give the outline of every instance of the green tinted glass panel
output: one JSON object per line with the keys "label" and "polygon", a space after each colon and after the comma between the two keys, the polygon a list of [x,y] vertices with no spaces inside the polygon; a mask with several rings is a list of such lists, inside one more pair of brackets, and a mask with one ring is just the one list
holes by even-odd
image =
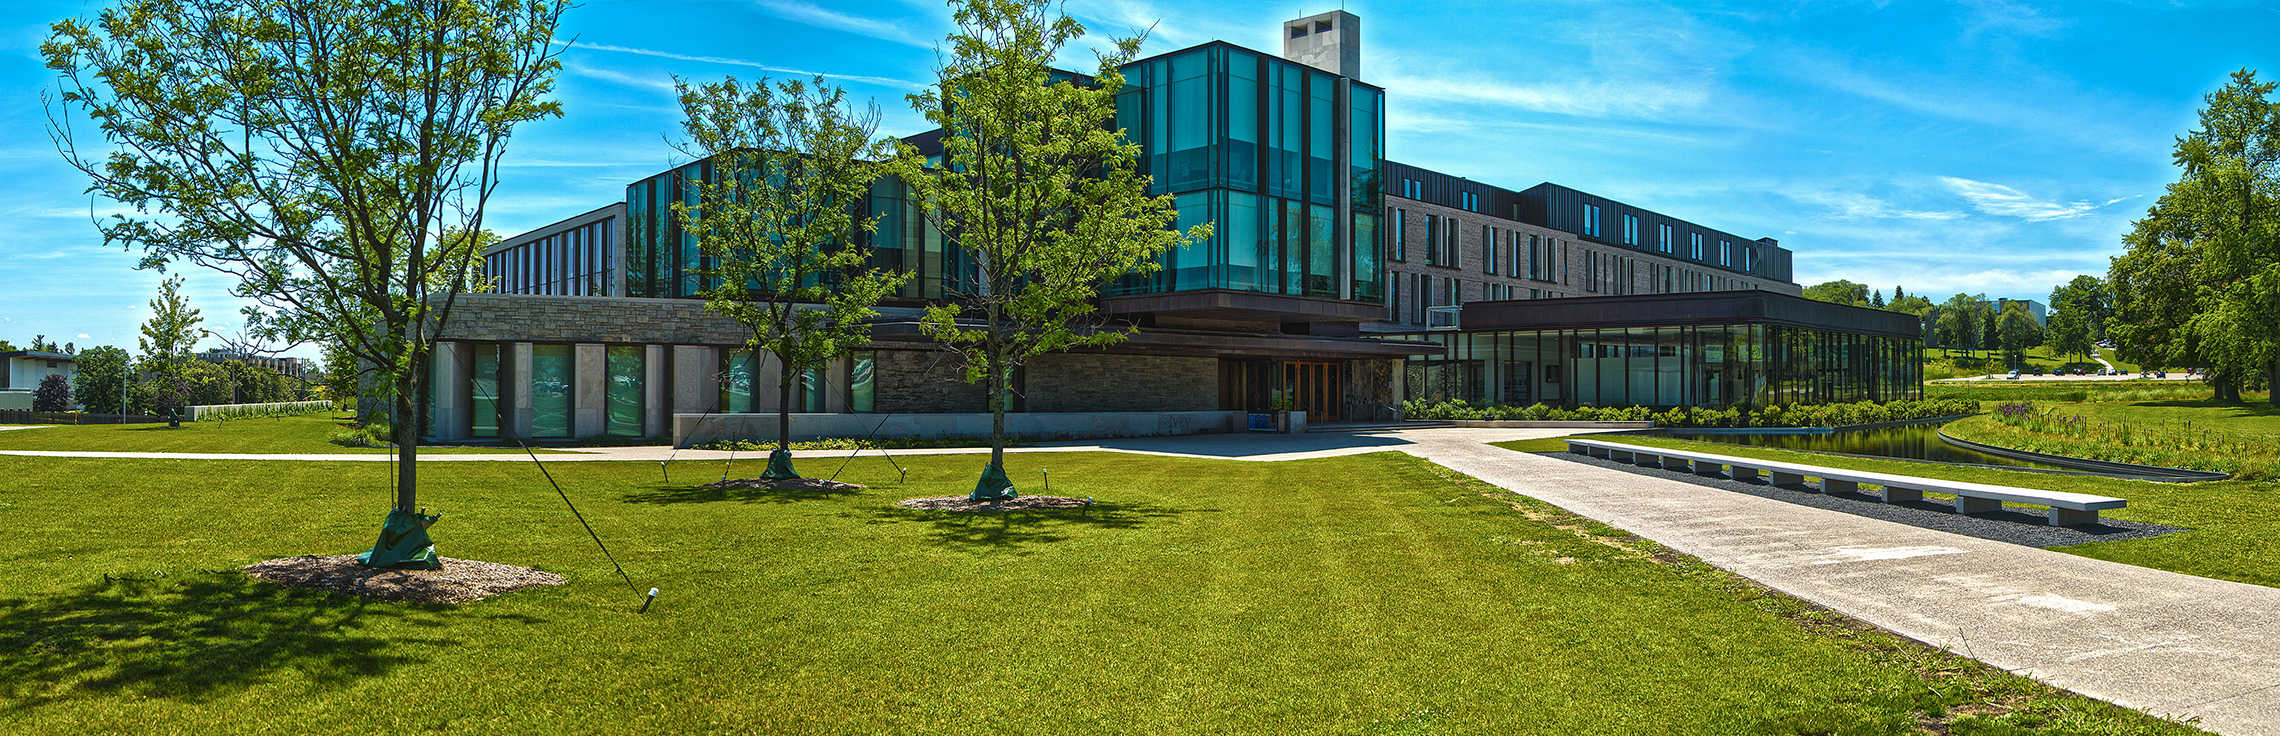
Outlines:
{"label": "green tinted glass panel", "polygon": [[496,344],[469,344],[473,351],[470,374],[471,416],[470,436],[478,438],[494,438],[499,436],[498,412],[499,396],[500,346]]}
{"label": "green tinted glass panel", "polygon": [[1378,301],[1382,297],[1383,273],[1379,255],[1381,245],[1379,233],[1379,215],[1357,213],[1352,216],[1351,240],[1353,249],[1352,284],[1353,299],[1360,301]]}
{"label": "green tinted glass panel", "polygon": [[724,413],[748,413],[756,410],[753,399],[753,352],[749,350],[723,350],[721,356],[720,376],[721,388],[720,411]]}
{"label": "green tinted glass panel", "polygon": [[532,436],[542,438],[562,438],[571,436],[571,390],[573,373],[571,345],[533,345],[531,370],[530,403]]}
{"label": "green tinted glass panel", "polygon": [[798,398],[802,401],[797,411],[808,412],[821,412],[825,410],[827,380],[825,370],[821,368],[813,368],[801,373]]}
{"label": "green tinted glass panel", "polygon": [[1305,295],[1335,297],[1338,293],[1335,283],[1337,263],[1336,209],[1328,206],[1316,205],[1311,207],[1308,219],[1308,245],[1306,265]]}
{"label": "green tinted glass panel", "polygon": [[646,363],[645,349],[639,346],[611,346],[606,351],[606,434],[617,436],[641,436],[643,432],[643,416]]}
{"label": "green tinted glass panel", "polygon": [[875,412],[875,354],[868,352],[853,353],[850,375],[849,411],[861,413]]}

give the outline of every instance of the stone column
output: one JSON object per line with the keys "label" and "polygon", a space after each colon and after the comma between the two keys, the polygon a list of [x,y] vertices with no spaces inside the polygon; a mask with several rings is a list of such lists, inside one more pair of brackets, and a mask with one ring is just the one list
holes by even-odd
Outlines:
{"label": "stone column", "polygon": [[510,425],[506,430],[511,432],[514,437],[527,439],[531,437],[533,420],[530,400],[532,377],[533,345],[528,342],[515,342],[507,347],[511,359],[506,381],[513,388],[507,392],[511,397],[511,406],[507,413]]}
{"label": "stone column", "polygon": [[849,398],[846,387],[850,386],[850,374],[852,359],[843,356],[832,360],[828,364],[822,389],[825,393],[824,411],[835,413],[844,413],[849,411]]}
{"label": "stone column", "polygon": [[431,357],[431,373],[429,377],[429,424],[428,439],[435,441],[449,441],[465,439],[467,401],[464,395],[467,351],[457,341],[438,341]]}
{"label": "stone column", "polygon": [[607,405],[606,393],[607,379],[606,346],[595,343],[580,343],[573,346],[572,397],[572,436],[580,438],[601,436],[606,429]]}
{"label": "stone column", "polygon": [[713,347],[676,345],[673,349],[672,412],[695,414],[718,411],[719,387],[715,374],[717,370],[717,352]]}
{"label": "stone column", "polygon": [[644,350],[644,363],[645,367],[643,405],[644,409],[643,434],[648,437],[656,437],[668,434],[671,410],[670,399],[670,380],[666,358],[668,347],[661,345],[645,345]]}

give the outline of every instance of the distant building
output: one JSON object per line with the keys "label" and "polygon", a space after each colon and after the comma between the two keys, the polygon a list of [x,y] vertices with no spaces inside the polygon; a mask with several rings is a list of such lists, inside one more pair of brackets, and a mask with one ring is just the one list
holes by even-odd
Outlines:
{"label": "distant building", "polygon": [[307,360],[296,357],[272,357],[216,348],[197,353],[194,357],[199,360],[211,363],[235,361],[275,371],[295,380],[306,382],[316,379],[317,370]]}
{"label": "distant building", "polygon": [[25,350],[21,351],[0,352],[0,409],[15,410],[28,410],[33,408],[33,394],[40,382],[50,375],[62,375],[67,381],[75,378],[77,361],[73,355],[50,352]]}
{"label": "distant building", "polygon": [[2041,303],[2033,300],[2017,300],[2000,298],[1996,300],[1995,308],[1998,314],[2007,309],[2007,305],[2014,302],[2023,304],[2034,320],[2039,324],[2044,324],[2047,320],[2047,307]]}

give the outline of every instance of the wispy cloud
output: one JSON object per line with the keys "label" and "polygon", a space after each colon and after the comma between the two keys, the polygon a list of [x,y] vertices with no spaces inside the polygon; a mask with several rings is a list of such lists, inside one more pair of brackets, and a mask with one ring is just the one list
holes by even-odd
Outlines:
{"label": "wispy cloud", "polygon": [[1676,112],[1701,108],[1709,99],[1708,91],[1699,86],[1603,81],[1563,83],[1513,83],[1476,76],[1411,76],[1399,74],[1382,78],[1383,84],[1409,98],[1479,105],[1492,105],[1555,114],[1594,118],[1668,119]]}
{"label": "wispy cloud", "polygon": [[564,70],[576,75],[623,85],[660,91],[670,94],[675,92],[675,87],[670,78],[653,76],[641,76],[604,68],[575,63],[564,63]]}
{"label": "wispy cloud", "polygon": [[800,24],[847,32],[918,48],[932,48],[933,41],[912,33],[896,22],[854,15],[824,8],[801,0],[759,0],[757,5],[771,14]]}
{"label": "wispy cloud", "polygon": [[1898,207],[1882,199],[1860,192],[1829,190],[1797,189],[1782,191],[1783,195],[1801,203],[1820,206],[1829,210],[1832,217],[1848,220],[1873,219],[1889,219],[1935,221],[1953,220],[1965,216],[1960,212],[1941,210],[1921,210]]}
{"label": "wispy cloud", "polygon": [[[797,68],[772,65],[750,60],[726,57],[683,54],[642,48],[556,40],[556,44],[571,48],[642,56],[699,63],[747,67],[775,73],[802,76],[822,76],[847,82],[865,83],[909,89],[914,89],[923,85],[913,81],[888,77],[812,71]],[[670,81],[665,81],[665,88],[671,89]]]}
{"label": "wispy cloud", "polygon": [[2010,186],[1958,177],[1942,176],[1937,179],[1955,193],[1970,202],[1976,209],[1987,214],[2020,218],[2034,222],[2068,219],[2083,216],[2103,207],[2123,201],[2128,197],[2115,198],[2102,202],[2083,201],[2063,202],[2039,199]]}

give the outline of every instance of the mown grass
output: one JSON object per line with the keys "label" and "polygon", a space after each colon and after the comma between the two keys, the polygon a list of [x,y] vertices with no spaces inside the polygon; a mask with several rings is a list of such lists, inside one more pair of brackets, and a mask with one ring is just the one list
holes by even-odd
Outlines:
{"label": "mown grass", "polygon": [[2262,481],[2234,480],[2181,484],[1981,468],[1925,462],[1877,459],[1700,442],[1661,437],[1625,435],[1622,442],[1891,473],[2120,497],[2129,501],[2126,508],[2102,512],[2105,517],[2183,527],[2186,531],[2150,538],[2059,547],[2059,551],[2164,570],[2280,588],[2280,570],[2270,562],[2280,555],[2280,484]]}
{"label": "mown grass", "polygon": [[[1933,379],[2006,373],[2014,367],[2001,350],[1985,350],[1968,353],[1960,351],[1953,352],[1940,348],[1924,348],[1923,353],[1925,379]],[[2097,361],[2075,356],[2061,356],[2047,346],[2038,345],[2027,349],[2024,354],[2025,361],[2018,367],[2023,371],[2039,369],[2046,373],[2062,369],[2070,372],[2078,368],[2094,375],[2102,366]],[[2111,360],[2111,353],[2102,353]]]}
{"label": "mown grass", "polygon": [[444,555],[529,565],[565,573],[573,582],[447,610],[286,591],[217,571],[280,555],[351,552],[367,543],[389,498],[385,467],[361,464],[0,459],[0,590],[0,733],[80,733],[191,729],[212,733],[1167,732],[1258,733],[2188,733],[2191,729],[2068,694],[1851,623],[1621,533],[1399,454],[1381,453],[1301,462],[1253,463],[1103,454],[1009,456],[1010,474],[1028,480],[1050,467],[1053,493],[1098,499],[1089,511],[975,517],[905,511],[894,500],[970,489],[979,457],[912,456],[906,482],[884,458],[857,458],[841,477],[873,487],[838,495],[704,491],[719,465],[632,463],[559,464],[552,471],[635,579],[663,591],[650,613],[634,615],[635,599],[531,466],[509,463],[441,464],[425,470],[425,502],[445,514],[435,531]]}
{"label": "mown grass", "polygon": [[[185,422],[175,429],[164,424],[70,425],[0,431],[0,450],[305,454],[354,454],[390,452],[387,447],[349,447],[331,442],[332,434],[350,425],[350,415],[314,414],[294,416],[220,421]],[[452,446],[422,446],[422,453],[523,452],[516,447]]]}

